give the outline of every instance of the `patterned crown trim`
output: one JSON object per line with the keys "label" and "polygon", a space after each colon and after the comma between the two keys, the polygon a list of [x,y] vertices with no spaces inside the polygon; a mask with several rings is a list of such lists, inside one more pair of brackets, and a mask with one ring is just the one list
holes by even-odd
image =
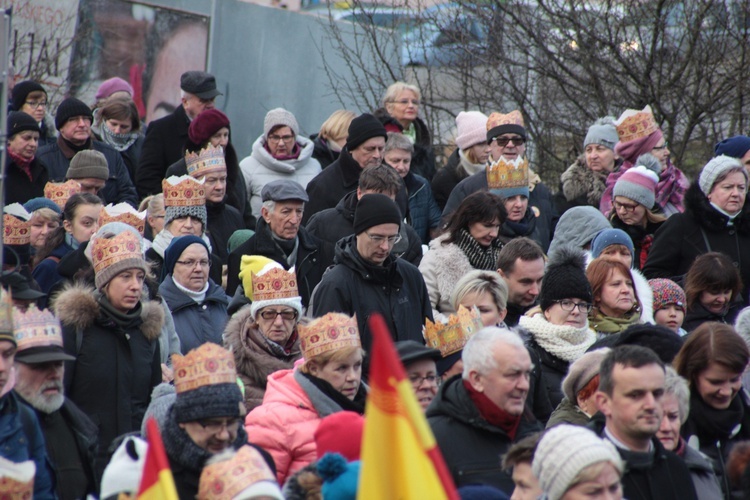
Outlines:
{"label": "patterned crown trim", "polygon": [[56,183],[48,182],[44,188],[44,196],[54,202],[63,210],[68,199],[74,194],[81,192],[82,188],[80,183],[72,179],[62,183]]}
{"label": "patterned crown trim", "polygon": [[13,215],[7,214],[3,214],[3,243],[10,245],[24,245],[30,243],[30,225],[29,221],[22,220]]}
{"label": "patterned crown trim", "polygon": [[648,105],[641,111],[629,109],[622,113],[620,117],[615,122],[615,124],[619,140],[624,143],[646,137],[657,131],[659,127],[656,122],[650,105]]}
{"label": "patterned crown trim", "polygon": [[491,129],[501,125],[518,125],[524,128],[524,122],[522,114],[519,110],[514,110],[506,114],[496,112],[491,113],[486,124],[487,131],[491,130]]}
{"label": "patterned crown trim", "polygon": [[234,498],[241,492],[255,483],[262,481],[276,482],[274,475],[257,450],[246,445],[241,447],[231,459],[205,466],[201,474],[198,498],[209,500],[222,500]]}
{"label": "patterned crown trim", "polygon": [[252,284],[253,302],[292,298],[299,296],[296,274],[293,270],[289,272],[279,267],[273,267],[264,273],[257,275],[252,272]]}
{"label": "patterned crown trim", "polygon": [[528,160],[525,158],[520,158],[515,161],[507,161],[503,157],[487,166],[486,173],[489,189],[505,189],[529,186],[529,177]]}
{"label": "patterned crown trim", "polygon": [[122,261],[132,259],[143,259],[140,243],[136,235],[128,231],[124,231],[119,234],[111,238],[96,238],[93,245],[92,254],[92,258],[94,265],[94,270],[98,275],[102,270]]}
{"label": "patterned crown trim", "polygon": [[63,347],[63,341],[60,321],[48,310],[39,310],[36,306],[32,304],[25,313],[14,308],[13,312],[14,330],[19,352],[34,347],[41,347],[54,346]]}
{"label": "patterned crown trim", "polygon": [[204,179],[197,180],[189,176],[185,175],[180,177],[172,176],[163,180],[162,184],[165,206],[196,206],[205,205],[205,196]]}
{"label": "patterned crown trim", "polygon": [[129,225],[138,230],[143,237],[145,226],[145,220],[147,215],[147,211],[137,212],[133,207],[126,203],[120,203],[116,205],[109,204],[101,208],[99,222],[100,227],[112,222],[121,222]]}
{"label": "patterned crown trim", "polygon": [[483,328],[480,314],[477,308],[473,307],[469,310],[462,306],[459,306],[458,312],[450,316],[445,324],[438,322],[433,323],[428,318],[423,329],[423,333],[427,346],[432,348],[439,349],[443,357],[450,355],[463,349],[470,337]]}
{"label": "patterned crown trim", "polygon": [[230,352],[216,344],[208,342],[195,349],[191,350],[187,355],[183,356],[176,354],[172,356],[172,360],[175,378],[174,383],[177,394],[196,389],[204,386],[236,382],[236,372],[234,358]]}
{"label": "patterned crown trim", "polygon": [[353,318],[340,313],[328,313],[305,326],[300,324],[298,330],[301,341],[300,345],[305,359],[309,359],[324,353],[341,349],[347,347],[362,347],[355,314]]}
{"label": "patterned crown trim", "polygon": [[199,178],[213,172],[217,172],[226,171],[226,163],[222,146],[215,147],[210,144],[205,148],[200,150],[199,153],[190,152],[186,153],[185,158],[188,174],[195,178]]}

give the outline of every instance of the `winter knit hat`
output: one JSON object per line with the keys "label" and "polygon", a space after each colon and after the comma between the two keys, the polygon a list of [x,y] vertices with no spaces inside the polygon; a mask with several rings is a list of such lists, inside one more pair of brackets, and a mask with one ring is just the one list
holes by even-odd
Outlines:
{"label": "winter knit hat", "polygon": [[139,489],[148,448],[148,442],[136,436],[128,436],[119,445],[105,469],[101,481],[100,497],[102,500],[117,499],[122,492],[134,497]]}
{"label": "winter knit hat", "polygon": [[24,112],[17,111],[9,113],[7,120],[7,136],[9,139],[20,132],[27,131],[31,131],[40,132],[39,125],[32,116]]}
{"label": "winter knit hat", "polygon": [[457,134],[455,142],[459,149],[464,150],[481,143],[486,144],[487,140],[486,135],[486,126],[488,118],[485,114],[478,111],[461,111],[455,119],[457,130]]}
{"label": "winter knit hat", "polygon": [[177,396],[172,408],[172,414],[178,423],[194,422],[202,419],[228,417],[241,417],[243,396],[237,382],[237,377],[233,353],[216,344],[208,342],[192,350],[187,355],[173,354],[172,359],[174,374],[174,383]]}
{"label": "winter knit hat", "polygon": [[323,480],[322,490],[323,498],[327,500],[355,500],[357,496],[358,483],[360,468],[360,461],[356,461],[347,463],[346,459],[338,453],[328,453],[318,461],[316,466],[318,474]]}
{"label": "winter knit hat", "polygon": [[85,103],[78,99],[73,97],[67,97],[58,107],[55,116],[55,126],[59,131],[69,119],[79,116],[88,117],[90,121],[93,121],[93,114],[90,108]]}
{"label": "winter knit hat", "polygon": [[12,90],[11,99],[12,106],[15,111],[20,111],[24,104],[29,94],[33,92],[44,92],[46,97],[46,91],[38,82],[27,80],[15,84]]}
{"label": "winter knit hat", "polygon": [[610,229],[604,229],[597,234],[592,241],[590,247],[593,259],[600,257],[602,253],[607,247],[617,244],[626,246],[630,251],[632,256],[634,253],[634,246],[631,238],[625,231],[615,228]]}
{"label": "winter knit hat", "polygon": [[382,123],[372,115],[365,113],[353,119],[348,128],[348,136],[345,147],[350,152],[366,141],[374,137],[382,137],[387,140],[387,133]]}
{"label": "winter knit hat", "polygon": [[395,202],[387,196],[382,194],[366,194],[358,201],[355,212],[353,228],[356,236],[370,228],[377,225],[384,224],[397,224],[400,228],[401,220],[401,214],[399,209]]}
{"label": "winter knit hat", "polygon": [[672,330],[664,326],[648,323],[632,325],[620,333],[612,336],[614,340],[612,346],[615,347],[623,345],[633,345],[647,348],[653,351],[664,364],[671,364],[684,343],[683,338]]}
{"label": "winter knit hat", "polygon": [[202,238],[192,235],[186,235],[184,236],[176,237],[172,239],[164,254],[164,271],[167,275],[171,275],[174,270],[175,264],[187,247],[193,244],[200,244],[205,248],[210,260],[211,253],[206,242]]}
{"label": "winter knit hat", "polygon": [[314,438],[316,445],[317,459],[328,453],[339,453],[348,461],[360,460],[364,420],[363,416],[351,411],[340,411],[325,417],[320,422],[314,434]]}
{"label": "winter knit hat", "polygon": [[140,269],[145,273],[149,273],[149,266],[144,259],[139,238],[132,231],[123,231],[119,234],[109,237],[100,237],[93,241],[91,254],[95,275],[95,286],[99,291],[110,282],[118,274],[129,269]]}
{"label": "winter knit hat", "polygon": [[577,298],[589,303],[593,302],[591,287],[585,273],[585,255],[582,250],[568,246],[557,249],[555,253],[551,254],[542,282],[539,298],[542,310],[546,311],[557,301],[570,298]]}
{"label": "winter knit hat", "polygon": [[698,181],[701,191],[708,197],[718,178],[730,171],[730,170],[735,169],[742,171],[747,181],[748,175],[738,159],[724,155],[713,157],[704,167],[700,173]]}
{"label": "winter knit hat", "polygon": [[714,152],[715,152],[715,156],[725,155],[731,157],[741,159],[750,149],[750,137],[743,135],[740,135],[728,138],[716,144]]}
{"label": "winter knit hat", "polygon": [[152,390],[151,399],[143,418],[141,426],[141,436],[146,439],[148,438],[147,425],[149,418],[155,418],[159,429],[163,429],[165,425],[171,407],[176,399],[175,387],[171,384],[162,382]]}
{"label": "winter knit hat", "polygon": [[299,125],[294,115],[289,111],[283,108],[275,108],[269,111],[268,111],[264,119],[264,138],[267,142],[269,134],[274,127],[283,126],[289,127],[295,137],[299,134]]}
{"label": "winter knit hat", "polygon": [[653,309],[654,313],[661,309],[665,308],[671,304],[674,304],[680,307],[684,313],[686,310],[686,299],[685,292],[678,284],[671,280],[662,278],[648,280],[648,282],[653,292]]}
{"label": "winter knit hat", "polygon": [[134,91],[132,86],[126,81],[118,77],[113,77],[102,82],[98,88],[95,97],[96,100],[106,99],[116,92],[125,92],[129,93],[131,97],[134,96]]}
{"label": "winter knit hat", "polygon": [[563,380],[562,385],[562,391],[571,403],[577,404],[577,395],[600,371],[600,366],[605,356],[609,353],[611,349],[605,347],[590,351],[584,354],[570,365],[567,374]]}
{"label": "winter knit hat", "polygon": [[24,208],[30,213],[32,213],[38,210],[43,208],[47,208],[61,215],[62,212],[59,206],[53,201],[47,198],[43,197],[36,197],[38,198],[33,198],[23,204]]}
{"label": "winter knit hat", "polygon": [[618,196],[625,197],[638,203],[644,206],[649,210],[653,208],[655,201],[655,193],[656,187],[659,181],[659,176],[641,164],[625,171],[615,184],[613,191],[613,199]]}
{"label": "winter knit hat", "polygon": [[583,143],[583,147],[585,148],[590,144],[596,144],[601,145],[613,151],[619,139],[614,122],[615,118],[611,116],[606,116],[595,121],[589,128]]}
{"label": "winter knit hat", "polygon": [[197,145],[202,145],[207,142],[215,134],[222,128],[229,128],[230,122],[227,116],[220,110],[213,108],[202,112],[194,119],[191,122],[188,129],[188,136],[190,141]]}
{"label": "winter knit hat", "polygon": [[205,205],[205,190],[204,185],[205,179],[197,180],[187,175],[181,176],[170,176],[169,178],[162,180],[162,188],[164,195],[165,217],[165,226],[169,224],[173,219],[190,216],[199,219],[203,225],[203,231],[206,232],[207,220],[207,211]]}
{"label": "winter knit hat", "polygon": [[103,153],[93,149],[85,149],[75,154],[71,161],[66,174],[66,179],[73,179],[96,178],[107,181],[110,174],[107,160]]}
{"label": "winter knit hat", "polygon": [[532,466],[533,474],[538,478],[541,489],[546,492],[548,500],[559,500],[573,484],[573,482],[580,472],[589,466],[602,462],[609,462],[622,474],[624,468],[622,460],[614,445],[606,439],[601,439],[592,431],[583,427],[564,424],[551,428],[544,433],[535,451]]}
{"label": "winter knit hat", "polygon": [[255,234],[255,230],[245,229],[239,229],[232,233],[232,234],[227,241],[227,250],[229,254],[246,242]]}

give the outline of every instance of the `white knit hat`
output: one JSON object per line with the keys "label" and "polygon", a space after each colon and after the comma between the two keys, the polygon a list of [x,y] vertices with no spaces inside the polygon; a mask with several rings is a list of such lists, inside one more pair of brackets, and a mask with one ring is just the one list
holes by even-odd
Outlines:
{"label": "white knit hat", "polygon": [[148,444],[143,439],[133,436],[129,436],[122,442],[113,455],[102,476],[100,496],[102,500],[112,497],[116,498],[119,493],[127,493],[134,496],[138,491],[142,476]]}
{"label": "white knit hat", "polygon": [[488,118],[485,114],[478,111],[461,111],[455,119],[457,128],[457,135],[455,141],[457,146],[462,150],[466,149],[477,144],[487,142],[486,131],[486,126]]}
{"label": "white knit hat", "polygon": [[622,474],[623,470],[623,463],[618,452],[613,444],[605,439],[600,438],[590,430],[583,427],[565,424],[556,426],[544,433],[535,451],[532,466],[532,471],[539,481],[540,486],[550,500],[559,500],[573,484],[574,480],[579,473],[587,467],[604,461],[609,462]]}
{"label": "white knit hat", "polygon": [[275,108],[267,112],[264,121],[264,139],[268,140],[268,135],[273,128],[277,126],[288,126],[292,131],[295,136],[299,134],[299,125],[294,115],[289,111],[283,108]]}
{"label": "white knit hat", "polygon": [[702,192],[708,197],[717,179],[731,169],[737,169],[743,172],[747,181],[748,176],[739,159],[730,157],[725,155],[721,155],[713,158],[704,166],[699,175],[699,186]]}

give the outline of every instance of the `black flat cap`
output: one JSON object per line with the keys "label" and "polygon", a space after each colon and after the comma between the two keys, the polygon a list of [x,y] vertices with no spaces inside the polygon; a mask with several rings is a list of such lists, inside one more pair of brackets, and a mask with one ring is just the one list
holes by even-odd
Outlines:
{"label": "black flat cap", "polygon": [[0,283],[5,289],[10,291],[13,298],[24,300],[34,300],[46,296],[46,294],[40,291],[32,289],[28,278],[16,271],[11,272],[5,271],[0,276]]}
{"label": "black flat cap", "polygon": [[401,361],[404,365],[423,359],[431,359],[437,362],[439,360],[443,358],[439,350],[435,349],[429,348],[413,340],[408,340],[406,341],[400,341],[395,343],[396,350]]}
{"label": "black flat cap", "polygon": [[187,71],[181,75],[180,86],[183,91],[193,94],[202,99],[211,99],[223,94],[217,90],[216,81],[214,76],[208,73],[201,71]]}
{"label": "black flat cap", "polygon": [[297,182],[290,180],[281,179],[275,180],[265,184],[261,192],[261,197],[263,202],[268,201],[281,201],[296,200],[304,202],[308,202],[309,198],[304,188]]}

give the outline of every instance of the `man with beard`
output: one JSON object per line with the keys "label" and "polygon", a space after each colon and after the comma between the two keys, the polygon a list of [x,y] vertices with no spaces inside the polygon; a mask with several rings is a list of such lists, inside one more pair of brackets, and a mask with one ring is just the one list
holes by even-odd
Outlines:
{"label": "man with beard", "polygon": [[61,499],[75,499],[98,493],[98,479],[95,475],[94,462],[97,443],[97,429],[91,420],[71,401],[63,395],[64,361],[75,359],[64,352],[60,323],[48,310],[40,311],[32,304],[25,313],[14,309],[14,332],[19,346],[15,358],[16,376],[15,393],[35,410],[45,439],[47,454],[56,476],[56,494]]}
{"label": "man with beard", "polygon": [[665,392],[665,365],[651,349],[639,346],[628,345],[614,348],[606,355],[601,364],[599,388],[595,395],[598,411],[589,426],[603,438],[610,440],[616,447],[627,467],[622,477],[623,496],[632,500],[645,499],[692,499],[697,498],[687,466],[677,455],[665,449],[656,436],[663,417],[662,398]]}

